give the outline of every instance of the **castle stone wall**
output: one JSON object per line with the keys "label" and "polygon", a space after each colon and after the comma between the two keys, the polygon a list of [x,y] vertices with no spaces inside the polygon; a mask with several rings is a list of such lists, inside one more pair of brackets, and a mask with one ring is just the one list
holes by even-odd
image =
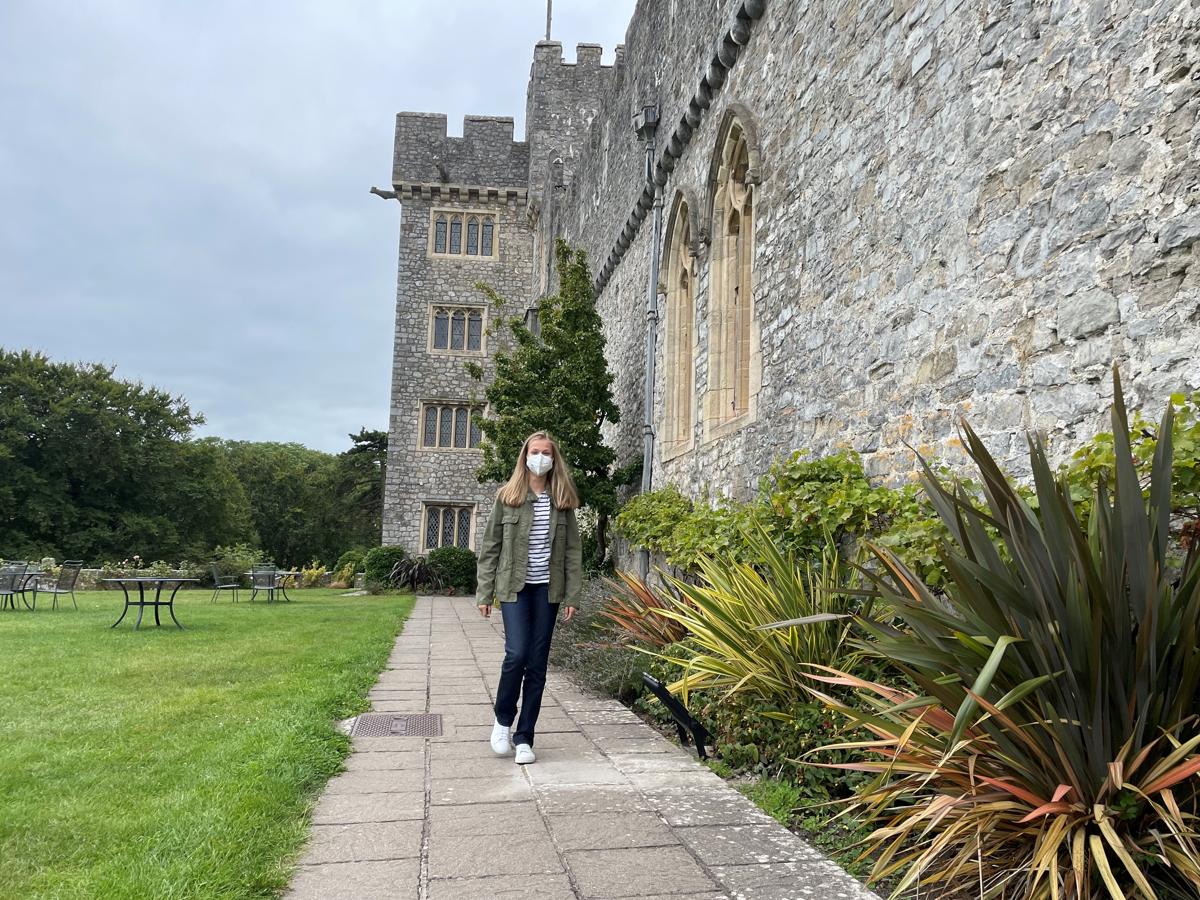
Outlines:
{"label": "castle stone wall", "polygon": [[[1119,362],[1134,401],[1157,417],[1170,391],[1200,388],[1200,217],[1197,12],[1186,0],[1151,2],[784,2],[772,0],[668,179],[665,204],[681,189],[691,198],[704,228],[717,126],[733,103],[747,111],[759,140],[762,180],[756,189],[754,307],[764,370],[755,421],[730,436],[711,440],[700,423],[708,360],[709,251],[702,242],[697,262],[695,450],[655,466],[655,485],[673,481],[690,491],[746,495],[774,460],[798,447],[824,453],[848,446],[862,452],[872,473],[897,479],[915,468],[906,442],[949,462],[961,459],[954,423],[964,414],[1014,472],[1023,472],[1025,431],[1042,431],[1059,457],[1102,426],[1111,397],[1110,364]],[[629,127],[629,105],[657,84],[662,112],[660,152],[741,3],[641,2],[627,33],[622,67],[555,218],[569,239],[584,246],[600,267],[643,188],[641,151]],[[643,323],[651,222],[646,219],[599,297],[623,420],[611,434],[624,459],[641,452]],[[662,348],[670,321],[658,322],[657,420],[661,429]],[[597,137],[605,125],[619,138],[602,151]]]}
{"label": "castle stone wall", "polygon": [[[689,198],[696,227],[694,448],[654,465],[654,485],[675,482],[688,492],[747,496],[774,460],[798,448],[820,453],[853,447],[880,478],[902,479],[915,469],[909,444],[946,462],[962,461],[954,426],[965,415],[1012,472],[1023,473],[1025,432],[1040,430],[1059,459],[1103,425],[1111,397],[1110,366],[1120,365],[1133,402],[1157,416],[1171,391],[1200,389],[1200,129],[1200,14],[1190,0],[890,0],[640,0],[614,66],[602,67],[594,45],[580,45],[575,64],[564,63],[557,43],[536,46],[528,93],[526,142],[514,142],[507,119],[468,118],[462,138],[447,138],[445,116],[398,116],[395,180],[405,206],[399,278],[392,453],[384,537],[410,544],[407,520],[421,495],[469,492],[467,453],[452,465],[438,453],[413,454],[416,400],[463,389],[453,364],[418,359],[427,337],[421,311],[431,300],[468,295],[476,278],[488,279],[519,306],[554,288],[550,253],[558,235],[584,248],[600,274],[645,185],[643,151],[630,128],[631,113],[647,101],[660,104],[659,155],[739,12],[754,7],[745,42],[666,180],[664,220],[678,192]],[[709,377],[710,249],[703,235],[711,223],[713,161],[720,122],[735,110],[753,137],[761,180],[755,187],[753,314],[762,370],[754,417],[738,430],[716,436],[704,428],[701,399]],[[602,274],[599,298],[622,421],[607,432],[623,462],[640,455],[651,218],[643,219],[612,271]],[[429,203],[439,203],[438,184],[458,203],[503,203],[507,250],[500,263],[432,263],[424,258]],[[655,421],[662,428],[663,349],[671,322],[659,315]]]}

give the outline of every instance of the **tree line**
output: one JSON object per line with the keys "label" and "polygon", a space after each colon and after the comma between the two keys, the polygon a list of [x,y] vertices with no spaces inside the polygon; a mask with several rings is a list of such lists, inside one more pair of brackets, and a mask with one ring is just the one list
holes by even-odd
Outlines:
{"label": "tree line", "polygon": [[217,545],[246,544],[260,548],[279,565],[300,565],[315,559],[331,565],[345,549],[378,545],[387,432],[361,429],[343,453],[325,453],[293,443],[254,442],[194,437],[193,430],[205,421],[183,398],[149,386],[116,378],[114,368],[100,364],[55,362],[39,352],[0,350],[0,558],[80,558],[91,564],[130,558],[203,561]]}

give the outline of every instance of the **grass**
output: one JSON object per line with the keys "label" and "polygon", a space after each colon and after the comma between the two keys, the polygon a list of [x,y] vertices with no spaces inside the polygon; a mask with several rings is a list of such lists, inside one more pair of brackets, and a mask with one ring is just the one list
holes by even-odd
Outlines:
{"label": "grass", "polygon": [[286,886],[292,861],[306,837],[308,812],[325,781],[340,769],[350,743],[331,723],[366,709],[365,694],[385,662],[394,638],[412,606],[412,597],[342,597],[338,590],[293,591],[294,603],[210,603],[207,591],[181,592],[175,610],[185,629],[145,627],[134,633],[135,609],[116,630],[108,629],[123,606],[119,592],[80,592],[78,609],[0,612],[0,898],[130,897],[179,898],[271,897]]}

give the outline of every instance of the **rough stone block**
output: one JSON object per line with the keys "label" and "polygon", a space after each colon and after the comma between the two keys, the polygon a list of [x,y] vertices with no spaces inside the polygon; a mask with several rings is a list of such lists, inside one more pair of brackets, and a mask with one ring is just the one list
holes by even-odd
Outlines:
{"label": "rough stone block", "polygon": [[1119,312],[1116,298],[1105,289],[1096,288],[1076,293],[1061,299],[1058,306],[1058,328],[1060,336],[1067,336],[1081,338],[1103,330],[1119,321]]}

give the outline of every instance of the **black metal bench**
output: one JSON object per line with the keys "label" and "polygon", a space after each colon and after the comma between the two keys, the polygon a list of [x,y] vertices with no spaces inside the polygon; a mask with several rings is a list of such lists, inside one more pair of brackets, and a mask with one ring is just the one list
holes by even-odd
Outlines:
{"label": "black metal bench", "polygon": [[661,701],[671,714],[675,721],[677,732],[681,745],[687,746],[690,735],[697,751],[698,759],[707,759],[705,745],[710,741],[710,735],[704,725],[694,718],[680,701],[670,693],[664,685],[647,672],[642,672],[642,679],[647,688]]}

